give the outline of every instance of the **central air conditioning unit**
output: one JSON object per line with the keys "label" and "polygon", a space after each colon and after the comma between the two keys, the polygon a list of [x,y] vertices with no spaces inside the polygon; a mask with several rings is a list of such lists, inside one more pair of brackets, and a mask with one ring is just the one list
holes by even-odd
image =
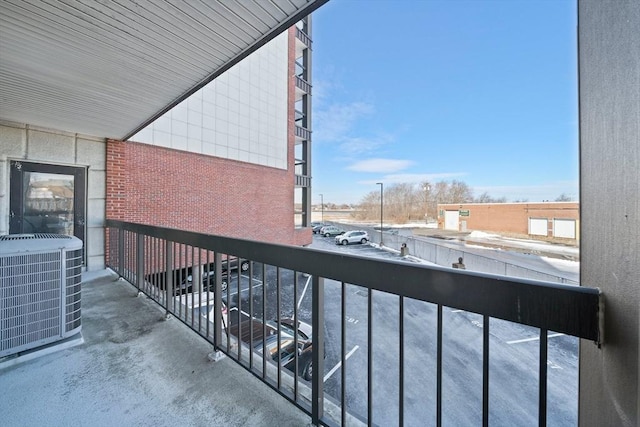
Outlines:
{"label": "central air conditioning unit", "polygon": [[81,331],[81,274],[83,254],[82,241],[75,237],[63,235],[43,234],[20,234],[0,236],[0,358],[38,347],[73,336]]}

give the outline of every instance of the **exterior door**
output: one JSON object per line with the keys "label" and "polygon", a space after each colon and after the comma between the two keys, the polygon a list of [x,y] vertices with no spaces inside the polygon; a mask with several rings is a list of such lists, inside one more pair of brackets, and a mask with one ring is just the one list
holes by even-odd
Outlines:
{"label": "exterior door", "polygon": [[531,235],[548,236],[548,222],[547,218],[529,218],[529,234]]}
{"label": "exterior door", "polygon": [[553,233],[554,237],[566,238],[571,239],[576,239],[576,221],[572,219],[560,219],[554,218],[553,223]]}
{"label": "exterior door", "polygon": [[19,161],[10,161],[10,233],[48,233],[63,234],[77,237],[84,242],[85,238],[86,172],[85,168],[34,163]]}
{"label": "exterior door", "polygon": [[444,229],[447,230],[452,230],[459,231],[459,212],[458,210],[454,211],[447,211],[449,210],[445,211],[445,218]]}

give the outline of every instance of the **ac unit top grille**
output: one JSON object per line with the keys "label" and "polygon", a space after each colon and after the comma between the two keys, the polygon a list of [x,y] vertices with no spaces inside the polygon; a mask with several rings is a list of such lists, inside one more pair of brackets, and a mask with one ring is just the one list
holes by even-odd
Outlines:
{"label": "ac unit top grille", "polygon": [[44,239],[71,239],[72,236],[58,234],[48,233],[34,233],[30,234],[20,234],[0,235],[0,241],[12,241],[21,240]]}
{"label": "ac unit top grille", "polygon": [[67,235],[43,233],[35,233],[33,234],[13,234],[0,236],[0,256],[27,252],[42,251],[65,250],[74,250],[82,248],[82,241],[76,237]]}

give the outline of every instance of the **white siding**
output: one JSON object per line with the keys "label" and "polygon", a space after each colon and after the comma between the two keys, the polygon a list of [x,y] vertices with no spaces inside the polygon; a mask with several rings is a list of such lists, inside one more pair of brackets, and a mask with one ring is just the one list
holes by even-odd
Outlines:
{"label": "white siding", "polygon": [[284,169],[287,169],[288,53],[288,33],[286,31],[249,56],[131,138],[132,141],[150,144]]}

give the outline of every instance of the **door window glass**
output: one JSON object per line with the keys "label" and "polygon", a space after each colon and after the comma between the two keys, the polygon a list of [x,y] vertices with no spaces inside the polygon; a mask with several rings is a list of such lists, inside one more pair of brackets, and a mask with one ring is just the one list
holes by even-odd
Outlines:
{"label": "door window glass", "polygon": [[74,235],[74,176],[70,175],[33,172],[24,172],[23,179],[24,202],[23,207],[23,232],[30,233],[49,233]]}

